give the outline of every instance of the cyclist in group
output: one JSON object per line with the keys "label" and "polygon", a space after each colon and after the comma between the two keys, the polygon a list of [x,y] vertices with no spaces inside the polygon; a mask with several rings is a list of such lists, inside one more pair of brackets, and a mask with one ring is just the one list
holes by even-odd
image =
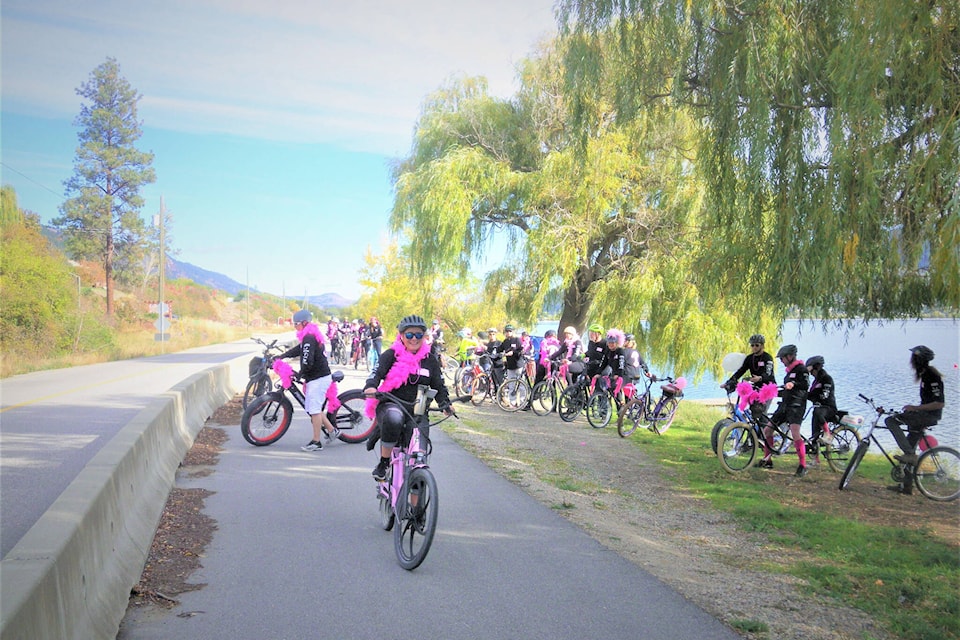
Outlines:
{"label": "cyclist in group", "polygon": [[833,438],[828,425],[838,419],[834,381],[832,377],[824,368],[825,361],[822,356],[817,355],[806,359],[806,366],[810,376],[810,384],[808,400],[815,405],[812,414],[812,440],[814,448],[810,453],[816,461],[820,445],[828,445],[832,443]]}
{"label": "cyclist in group", "polygon": [[612,328],[607,331],[605,340],[606,342],[606,350],[604,354],[604,360],[601,364],[600,371],[600,375],[605,375],[610,376],[611,390],[616,390],[619,398],[622,386],[625,382],[625,359],[623,350],[625,343],[625,335],[620,329]]}
{"label": "cyclist in group", "polygon": [[567,383],[570,384],[584,371],[583,356],[583,347],[581,339],[574,326],[568,326],[563,330],[564,338],[559,349],[550,359],[559,364],[566,364],[568,368],[567,379]]}
{"label": "cyclist in group", "polygon": [[313,440],[300,448],[305,451],[317,451],[322,450],[321,432],[328,440],[339,435],[339,430],[332,425],[323,409],[328,389],[332,383],[332,374],[324,350],[324,337],[317,325],[312,322],[312,312],[301,309],[294,314],[292,320],[297,333],[298,344],[278,356],[279,360],[298,356],[300,360],[300,374],[304,381],[305,410],[310,417],[313,433]]}
{"label": "cyclist in group", "polygon": [[331,355],[336,352],[339,345],[340,337],[340,327],[338,317],[331,317],[327,324],[327,329],[326,336],[330,345],[330,351]]}
{"label": "cyclist in group", "polygon": [[[378,367],[365,382],[364,393],[369,396],[378,391],[390,393],[405,403],[413,404],[416,400],[419,385],[426,384],[437,391],[435,399],[439,407],[449,416],[453,413],[447,388],[443,380],[440,364],[430,353],[430,346],[425,339],[427,324],[420,315],[408,315],[397,324],[398,335],[392,346],[382,353]],[[380,440],[380,460],[371,475],[380,483],[385,480],[393,449],[401,439],[406,420],[403,410],[392,401],[379,402],[371,398],[368,402],[368,415],[376,419]]]}
{"label": "cyclist in group", "polygon": [[[800,423],[804,415],[809,385],[808,373],[803,361],[797,358],[797,347],[791,344],[782,346],[777,355],[785,367],[784,382],[782,389],[781,402],[771,419],[774,425],[788,424],[792,435],[799,462],[795,476],[800,477],[806,476],[807,470],[805,445],[800,432]],[[762,468],[772,468],[773,442],[771,427],[767,426],[763,428],[765,454],[758,466]]]}
{"label": "cyclist in group", "polygon": [[[945,404],[945,397],[942,376],[938,370],[930,364],[936,354],[928,347],[921,344],[910,349],[911,355],[910,364],[914,371],[915,378],[920,384],[920,405],[904,405],[902,412],[886,418],[885,423],[903,453],[893,456],[906,466],[903,483],[892,488],[908,495],[912,493],[913,479],[913,468],[918,460],[916,448],[926,429],[937,424],[942,417],[942,411]],[[907,427],[907,433],[903,433],[903,427]]]}
{"label": "cyclist in group", "polygon": [[467,360],[475,351],[479,343],[473,336],[470,328],[462,328],[458,334],[461,340],[457,352],[459,363],[463,366]]}
{"label": "cyclist in group", "polygon": [[584,354],[585,370],[586,375],[593,379],[599,375],[606,360],[607,344],[603,337],[603,327],[598,323],[593,323],[588,330],[588,343]]}
{"label": "cyclist in group", "polygon": [[[511,324],[506,324],[504,330],[504,340],[500,343],[499,348],[504,357],[505,376],[507,380],[514,380],[519,379],[523,369],[524,362],[523,345],[521,339],[514,335],[515,327]],[[516,395],[515,390],[511,395],[510,401],[515,401]]]}
{"label": "cyclist in group", "polygon": [[445,344],[444,332],[439,319],[435,318],[432,322],[431,327],[428,329],[427,336],[431,346],[431,350],[434,356],[439,360],[441,352],[444,350]]}
{"label": "cyclist in group", "polygon": [[552,356],[560,350],[561,346],[559,341],[556,336],[556,331],[551,329],[546,332],[544,338],[540,344],[539,360],[536,367],[535,384],[543,380],[546,376],[546,367]]}
{"label": "cyclist in group", "polygon": [[[748,341],[751,351],[745,358],[740,367],[720,386],[731,393],[743,375],[749,371],[750,375],[747,379],[756,390],[768,383],[775,383],[774,366],[774,357],[765,351],[765,337],[761,334],[753,334]],[[768,411],[771,400],[767,400],[762,403],[754,403],[750,408],[754,418],[758,420],[762,419]]]}
{"label": "cyclist in group", "polygon": [[621,350],[624,362],[623,369],[624,373],[625,383],[631,383],[636,386],[639,382],[642,376],[650,377],[648,366],[636,348],[636,343],[634,334],[626,334],[624,345]]}

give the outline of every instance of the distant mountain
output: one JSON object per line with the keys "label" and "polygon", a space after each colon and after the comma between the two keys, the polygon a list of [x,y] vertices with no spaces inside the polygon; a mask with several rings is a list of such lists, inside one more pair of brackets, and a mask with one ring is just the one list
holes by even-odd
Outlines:
{"label": "distant mountain", "polygon": [[[168,256],[166,276],[171,279],[178,278],[184,278],[209,287],[224,291],[232,295],[236,295],[242,291],[246,290],[247,286],[236,281],[222,274],[210,271],[189,263],[179,261]],[[355,301],[347,299],[335,293],[327,293],[307,297],[308,302],[325,309],[342,308],[351,305]],[[250,289],[260,292],[255,287]]]}

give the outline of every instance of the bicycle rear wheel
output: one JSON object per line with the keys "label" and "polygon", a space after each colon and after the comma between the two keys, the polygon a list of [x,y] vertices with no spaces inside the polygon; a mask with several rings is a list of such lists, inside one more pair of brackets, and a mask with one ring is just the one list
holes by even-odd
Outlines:
{"label": "bicycle rear wheel", "polygon": [[339,440],[348,443],[358,443],[367,441],[372,434],[374,427],[373,420],[366,415],[366,398],[360,389],[352,389],[339,394],[338,398],[341,404],[331,421],[340,431]]}
{"label": "bicycle rear wheel", "polygon": [[245,440],[249,443],[256,446],[267,446],[279,440],[286,432],[292,420],[293,408],[290,400],[279,391],[265,394],[253,399],[248,405],[241,418],[241,432]]}
{"label": "bicycle rear wheel", "polygon": [[833,438],[831,443],[823,447],[823,454],[828,464],[833,471],[841,473],[847,468],[850,460],[861,440],[860,436],[856,429],[841,425],[837,425],[830,431]]}
{"label": "bicycle rear wheel", "polygon": [[960,453],[951,448],[943,446],[937,446],[929,449],[920,455],[915,471],[915,482],[921,493],[928,498],[937,501],[953,501],[960,495]]}
{"label": "bicycle rear wheel", "polygon": [[435,478],[427,467],[411,469],[406,479],[397,503],[397,520],[394,532],[395,549],[399,563],[404,569],[413,570],[423,562],[430,548],[436,531],[439,505]]}
{"label": "bicycle rear wheel", "polygon": [[604,428],[610,423],[612,412],[612,403],[609,394],[605,391],[597,391],[591,395],[587,403],[586,410],[587,419],[590,425],[595,428]]}
{"label": "bicycle rear wheel", "polygon": [[722,430],[734,422],[736,422],[733,419],[728,417],[717,422],[712,429],[711,434],[711,446],[713,453],[717,452],[719,436]]}
{"label": "bicycle rear wheel", "polygon": [[242,408],[246,408],[251,400],[272,390],[273,383],[268,373],[263,373],[249,380],[245,389],[242,401]]}
{"label": "bicycle rear wheel", "polygon": [[482,373],[475,376],[472,382],[469,394],[471,397],[471,402],[476,406],[480,405],[487,397],[491,395],[492,379],[486,373]]}
{"label": "bicycle rear wheel", "polygon": [[846,468],[842,474],[839,486],[839,490],[844,490],[848,485],[861,461],[864,457],[869,447],[869,440],[862,440],[856,449],[854,453],[848,462]]}
{"label": "bicycle rear wheel", "polygon": [[680,400],[674,396],[666,399],[661,399],[654,411],[650,423],[650,429],[655,433],[661,435],[668,430],[672,423]]}
{"label": "bicycle rear wheel", "polygon": [[719,435],[717,455],[722,467],[729,473],[739,473],[751,467],[756,459],[758,448],[757,440],[752,426],[746,423],[734,422],[726,427]]}

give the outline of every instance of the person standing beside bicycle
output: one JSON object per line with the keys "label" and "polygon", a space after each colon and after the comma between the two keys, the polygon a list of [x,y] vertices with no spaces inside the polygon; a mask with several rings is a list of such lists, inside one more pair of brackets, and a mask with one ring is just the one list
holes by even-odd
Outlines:
{"label": "person standing beside bicycle", "polygon": [[[901,412],[886,418],[885,423],[903,453],[894,457],[904,465],[904,478],[902,484],[890,487],[906,495],[912,494],[913,483],[913,470],[918,460],[916,448],[926,429],[937,424],[942,417],[942,411],[945,404],[945,397],[942,376],[938,370],[930,364],[936,354],[928,347],[919,344],[911,349],[910,364],[914,371],[915,380],[920,383],[920,405],[905,405]],[[907,427],[907,434],[903,430],[903,426]]]}
{"label": "person standing beside bicycle", "polygon": [[[372,397],[377,391],[388,392],[412,406],[417,398],[419,385],[427,385],[437,391],[435,401],[447,416],[453,413],[448,391],[444,382],[439,361],[432,356],[429,343],[424,339],[427,331],[426,322],[419,315],[408,315],[397,324],[398,335],[392,346],[382,353],[378,367],[365,382],[364,393]],[[375,417],[380,440],[380,459],[372,474],[377,482],[385,481],[393,450],[400,440],[406,423],[406,417],[402,409],[391,401],[377,401],[370,398],[368,402],[368,416]]]}
{"label": "person standing beside bicycle", "polygon": [[318,451],[323,449],[321,433],[329,440],[340,433],[329,420],[324,409],[327,391],[332,383],[332,375],[324,350],[324,338],[318,326],[312,322],[312,312],[302,309],[293,314],[293,325],[297,333],[298,344],[276,357],[282,359],[298,357],[300,361],[300,374],[304,381],[304,409],[310,417],[313,433],[313,440],[300,448],[304,451]]}
{"label": "person standing beside bicycle", "polygon": [[625,381],[625,360],[623,349],[625,342],[625,335],[620,329],[612,328],[606,333],[606,350],[604,356],[604,360],[601,364],[601,375],[610,376],[611,392],[616,392],[618,399],[622,399],[621,390]]}
{"label": "person standing beside bicycle", "polygon": [[832,445],[833,437],[827,425],[837,420],[836,394],[833,377],[824,369],[825,359],[821,356],[817,355],[809,358],[806,362],[807,369],[811,376],[808,400],[815,405],[812,414],[812,441],[814,448],[810,453],[814,461],[818,459],[820,446]]}
{"label": "person standing beside bicycle", "polygon": [[[506,324],[504,330],[504,340],[500,343],[499,348],[504,357],[505,375],[505,380],[515,380],[519,379],[523,369],[524,362],[523,345],[520,338],[514,335],[515,327],[511,324]],[[511,402],[516,400],[516,386],[510,398]]]}
{"label": "person standing beside bicycle", "polygon": [[[777,356],[785,368],[784,380],[780,404],[770,421],[775,425],[788,424],[792,435],[799,462],[795,475],[799,477],[806,476],[807,470],[805,444],[800,432],[800,423],[803,418],[809,387],[809,376],[803,361],[797,358],[797,347],[791,344],[780,347]],[[772,427],[765,426],[763,430],[765,455],[758,465],[762,468],[772,468],[773,443]]]}
{"label": "person standing beside bicycle", "polygon": [[377,317],[373,316],[370,320],[369,327],[369,332],[371,340],[372,350],[375,355],[371,366],[376,367],[379,361],[379,357],[382,350],[382,342],[383,334],[382,327]]}

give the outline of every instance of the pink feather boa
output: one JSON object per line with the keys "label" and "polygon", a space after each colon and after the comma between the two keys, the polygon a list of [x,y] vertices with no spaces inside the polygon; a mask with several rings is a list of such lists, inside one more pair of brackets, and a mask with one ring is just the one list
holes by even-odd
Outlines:
{"label": "pink feather boa", "polygon": [[300,343],[302,343],[305,336],[312,335],[316,338],[317,342],[321,345],[325,345],[326,338],[315,323],[309,322],[297,332],[297,338]]}
{"label": "pink feather boa", "polygon": [[[293,368],[289,364],[282,360],[274,360],[271,366],[274,372],[280,377],[283,389],[289,389],[292,383],[294,372]],[[342,404],[338,398],[338,390],[337,383],[332,381],[328,388],[325,396],[327,401],[327,405],[326,410],[331,413],[336,412]]]}
{"label": "pink feather boa", "polygon": [[737,384],[736,390],[740,398],[738,405],[741,410],[746,410],[752,403],[764,403],[778,396],[778,386],[774,383],[767,383],[761,387],[759,391],[753,388],[752,384],[746,381],[742,381]]}
{"label": "pink feather boa", "polygon": [[[408,351],[398,335],[395,341],[390,347],[396,355],[396,360],[376,390],[383,392],[390,392],[407,383],[410,376],[419,372],[422,360],[430,354],[430,344],[424,340],[420,348],[415,354]],[[374,398],[366,398],[365,414],[371,419],[375,417],[378,400]]]}

